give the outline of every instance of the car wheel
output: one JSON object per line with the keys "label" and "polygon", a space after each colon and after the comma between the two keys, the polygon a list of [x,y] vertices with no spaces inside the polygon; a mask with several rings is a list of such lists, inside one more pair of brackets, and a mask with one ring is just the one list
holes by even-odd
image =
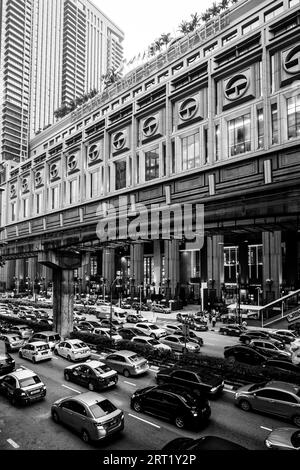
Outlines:
{"label": "car wheel", "polygon": [[300,415],[295,415],[294,417],[293,415],[292,421],[295,426],[300,427]]}
{"label": "car wheel", "polygon": [[229,365],[234,365],[236,360],[235,357],[236,356],[231,355],[227,357],[227,361]]}
{"label": "car wheel", "polygon": [[16,398],[13,396],[10,397],[10,402],[12,406],[16,406],[17,404]]}
{"label": "car wheel", "polygon": [[185,422],[184,424],[184,420],[182,416],[177,416],[175,419],[175,423],[176,427],[180,428],[180,429],[184,428]]}
{"label": "car wheel", "polygon": [[70,381],[70,377],[68,373],[65,373],[64,376],[66,381]]}
{"label": "car wheel", "polygon": [[123,375],[128,378],[130,375],[130,373],[128,369],[124,369],[123,371]]}
{"label": "car wheel", "polygon": [[53,421],[58,424],[60,421],[60,419],[58,413],[56,411],[52,411],[52,413],[51,413]]}
{"label": "car wheel", "polygon": [[19,351],[19,357],[23,359],[23,355],[21,351]]}
{"label": "car wheel", "polygon": [[84,429],[83,428],[81,435],[82,440],[86,443],[89,443],[90,441],[90,437],[88,432]]}
{"label": "car wheel", "polygon": [[156,337],[154,333],[153,332],[150,336],[152,337],[150,338],[156,339]]}
{"label": "car wheel", "polygon": [[54,349],[54,354],[57,355],[58,355],[58,350],[56,349]]}
{"label": "car wheel", "polygon": [[246,339],[245,342],[246,345],[249,345],[250,344],[250,340],[248,339]]}
{"label": "car wheel", "polygon": [[239,404],[240,408],[244,411],[249,411],[251,410],[251,406],[249,402],[246,400],[241,400]]}
{"label": "car wheel", "polygon": [[133,404],[133,407],[136,412],[141,412],[142,408],[142,407],[139,401],[135,401]]}
{"label": "car wheel", "polygon": [[88,389],[91,391],[94,391],[94,387],[93,383],[90,382],[88,385]]}
{"label": "car wheel", "polygon": [[35,365],[36,361],[36,358],[34,357],[33,356],[32,361]]}
{"label": "car wheel", "polygon": [[67,358],[67,360],[71,361],[72,360],[70,355],[68,355]]}

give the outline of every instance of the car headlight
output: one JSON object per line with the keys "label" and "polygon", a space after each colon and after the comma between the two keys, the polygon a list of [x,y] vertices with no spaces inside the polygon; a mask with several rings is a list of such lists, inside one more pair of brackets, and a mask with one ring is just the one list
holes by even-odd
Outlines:
{"label": "car headlight", "polygon": [[272,448],[272,444],[271,441],[270,441],[267,439],[265,440],[265,444],[268,448]]}

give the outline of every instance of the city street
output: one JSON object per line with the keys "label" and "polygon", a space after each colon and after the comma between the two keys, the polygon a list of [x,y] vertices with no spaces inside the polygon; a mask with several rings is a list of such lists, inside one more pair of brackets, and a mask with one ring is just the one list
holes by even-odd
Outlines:
{"label": "city street", "polygon": [[210,400],[212,413],[208,426],[204,429],[198,432],[184,430],[180,431],[172,424],[142,413],[138,414],[130,408],[130,397],[135,390],[155,383],[153,371],[149,371],[147,375],[136,378],[126,378],[119,376],[118,387],[102,393],[125,412],[125,429],[121,434],[111,438],[106,442],[90,445],[83,443],[80,438],[70,430],[53,422],[50,416],[50,408],[52,403],[59,398],[73,395],[88,390],[77,385],[65,381],[63,375],[64,368],[71,363],[61,358],[55,356],[52,361],[34,365],[27,361],[20,360],[15,353],[16,366],[21,364],[35,371],[47,386],[47,395],[45,400],[26,407],[13,407],[4,397],[0,397],[1,414],[0,425],[0,449],[7,449],[15,448],[37,450],[41,449],[74,450],[97,449],[123,450],[128,449],[159,450],[169,441],[177,437],[184,436],[195,438],[202,435],[215,435],[232,440],[250,449],[256,450],[265,449],[264,440],[271,429],[285,425],[285,423],[274,418],[253,413],[246,413],[234,406],[233,394],[232,390],[225,390],[222,396],[216,400]]}

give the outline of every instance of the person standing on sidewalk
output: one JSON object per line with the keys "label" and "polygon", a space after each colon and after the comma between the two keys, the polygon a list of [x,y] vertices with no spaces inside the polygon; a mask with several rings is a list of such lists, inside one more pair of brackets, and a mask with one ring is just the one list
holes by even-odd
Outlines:
{"label": "person standing on sidewalk", "polygon": [[216,324],[216,315],[214,314],[212,318],[212,327],[214,328]]}

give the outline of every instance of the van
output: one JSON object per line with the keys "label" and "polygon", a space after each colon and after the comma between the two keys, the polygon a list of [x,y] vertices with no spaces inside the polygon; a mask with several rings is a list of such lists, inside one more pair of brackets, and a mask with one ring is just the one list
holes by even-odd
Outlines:
{"label": "van", "polygon": [[11,372],[15,369],[15,362],[11,355],[7,352],[7,348],[5,342],[2,340],[0,340],[0,377]]}
{"label": "van", "polygon": [[42,332],[34,333],[30,339],[29,341],[30,343],[38,341],[41,341],[46,343],[49,344],[50,349],[53,350],[55,346],[55,345],[61,341],[61,337],[60,336],[57,332],[51,331],[44,331]]}
{"label": "van", "polygon": [[[97,306],[96,309],[96,317],[101,320],[106,319],[110,319],[111,311],[111,307],[106,305],[101,305],[103,306]],[[118,320],[123,323],[126,323],[126,312],[123,312],[117,311],[113,306],[112,311],[112,320]]]}

